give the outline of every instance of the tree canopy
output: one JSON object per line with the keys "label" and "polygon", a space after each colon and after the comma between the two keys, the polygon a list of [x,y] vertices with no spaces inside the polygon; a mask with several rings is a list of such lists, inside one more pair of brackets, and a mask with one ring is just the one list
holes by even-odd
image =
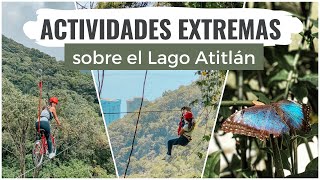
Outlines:
{"label": "tree canopy", "polygon": [[47,93],[51,96],[58,96],[59,102],[57,112],[63,127],[55,135],[57,139],[57,155],[53,160],[45,162],[36,177],[57,177],[61,178],[82,177],[115,177],[115,170],[103,121],[97,99],[91,74],[68,70],[64,66],[62,61],[56,61],[56,59],[35,49],[25,47],[11,39],[2,36],[2,53],[3,73],[2,86],[3,90],[2,137],[2,176],[12,178],[19,177],[34,177],[33,171],[28,172],[28,170],[34,168],[32,157],[32,149],[35,138],[35,122],[37,118],[37,113],[39,94],[38,83],[40,80],[42,69],[42,79],[44,83],[42,105],[47,102]]}

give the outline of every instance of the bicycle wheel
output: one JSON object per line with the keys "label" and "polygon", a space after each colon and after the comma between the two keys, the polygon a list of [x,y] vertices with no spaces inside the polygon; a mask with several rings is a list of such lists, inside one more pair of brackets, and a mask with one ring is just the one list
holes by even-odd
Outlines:
{"label": "bicycle wheel", "polygon": [[32,155],[33,161],[35,166],[38,167],[42,164],[43,158],[42,145],[41,140],[36,140],[34,144],[33,151],[32,150]]}

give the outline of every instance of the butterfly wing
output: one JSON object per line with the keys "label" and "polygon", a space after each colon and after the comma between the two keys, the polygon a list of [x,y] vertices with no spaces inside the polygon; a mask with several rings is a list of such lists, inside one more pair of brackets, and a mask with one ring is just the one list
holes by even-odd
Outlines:
{"label": "butterfly wing", "polygon": [[289,132],[289,127],[282,121],[280,117],[275,110],[272,105],[263,105],[259,106],[255,106],[248,108],[242,110],[235,113],[228,118],[222,125],[222,130],[226,132],[231,132],[234,134],[240,134],[248,136],[256,137],[262,140],[269,137],[270,134],[272,134],[276,137],[284,133]]}
{"label": "butterfly wing", "polygon": [[303,128],[304,129],[308,129],[309,125],[309,114],[310,114],[308,106],[301,105],[293,101],[285,100],[280,101],[280,102],[272,104],[275,107],[280,109],[281,111],[278,110],[278,114],[282,117],[288,126],[293,129],[299,129]]}

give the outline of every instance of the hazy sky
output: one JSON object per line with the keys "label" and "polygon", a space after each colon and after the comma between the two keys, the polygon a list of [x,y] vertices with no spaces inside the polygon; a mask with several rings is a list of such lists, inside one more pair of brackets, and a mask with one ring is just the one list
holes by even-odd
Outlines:
{"label": "hazy sky", "polygon": [[49,47],[51,48],[41,46],[35,43],[35,40],[31,40],[24,34],[23,29],[23,25],[28,21],[32,21],[36,20],[37,14],[36,16],[36,11],[41,8],[64,9],[66,10],[71,9],[75,9],[73,2],[2,2],[2,34],[26,46],[31,48],[35,48],[52,56],[57,58],[57,60],[64,60],[64,48],[55,48]]}

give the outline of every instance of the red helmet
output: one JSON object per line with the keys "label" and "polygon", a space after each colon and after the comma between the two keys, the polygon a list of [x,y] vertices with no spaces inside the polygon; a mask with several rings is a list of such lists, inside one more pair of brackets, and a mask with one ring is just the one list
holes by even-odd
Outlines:
{"label": "red helmet", "polygon": [[56,97],[51,97],[49,100],[50,103],[53,103],[58,104],[58,98]]}
{"label": "red helmet", "polygon": [[188,119],[192,119],[193,117],[192,113],[191,112],[187,112],[184,114],[184,118],[187,120]]}

